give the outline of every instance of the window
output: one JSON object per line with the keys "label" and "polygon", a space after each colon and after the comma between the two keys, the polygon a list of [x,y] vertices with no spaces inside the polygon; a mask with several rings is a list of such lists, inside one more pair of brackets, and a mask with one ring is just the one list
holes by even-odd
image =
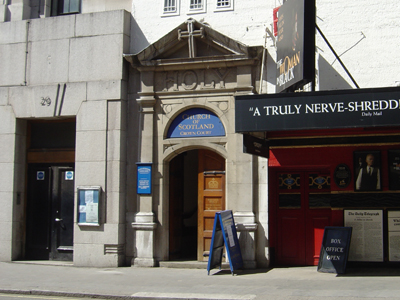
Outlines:
{"label": "window", "polygon": [[203,1],[201,0],[190,0],[190,10],[198,10],[203,9]]}
{"label": "window", "polygon": [[171,12],[175,12],[177,11],[176,0],[165,0],[164,3],[164,12],[166,13]]}
{"label": "window", "polygon": [[80,0],[53,0],[52,3],[52,15],[54,16],[68,14],[72,14],[79,13],[80,11]]}
{"label": "window", "polygon": [[162,0],[163,5],[162,12],[161,16],[164,17],[176,16],[180,14],[180,0]]}
{"label": "window", "polygon": [[206,11],[206,1],[204,0],[190,0],[189,3],[189,10],[187,14],[194,14],[205,13]]}
{"label": "window", "polygon": [[233,0],[217,0],[216,5],[216,11],[220,11],[233,10]]}
{"label": "window", "polygon": [[230,7],[231,5],[230,0],[217,0],[217,8],[221,8],[224,7],[222,8]]}

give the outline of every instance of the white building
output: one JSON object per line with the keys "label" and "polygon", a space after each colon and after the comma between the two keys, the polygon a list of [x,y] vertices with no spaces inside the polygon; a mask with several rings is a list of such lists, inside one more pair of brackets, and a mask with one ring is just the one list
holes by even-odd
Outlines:
{"label": "white building", "polygon": [[[235,133],[235,96],[275,92],[276,76],[276,52],[273,31],[273,9],[281,5],[280,1],[196,0],[119,1],[71,0],[1,0],[0,5],[0,106],[1,172],[3,180],[0,188],[0,261],[35,259],[72,260],[75,266],[157,266],[161,262],[182,259],[206,261],[215,210],[232,209],[236,222],[245,268],[265,267],[274,262],[276,228],[280,226],[270,220],[274,213],[268,186],[274,183],[268,176],[268,160],[243,153],[242,135]],[[317,24],[361,88],[396,87],[400,81],[397,74],[399,22],[397,4],[394,0],[377,3],[366,0],[356,2],[316,0]],[[316,31],[316,90],[352,89],[356,87],[320,35]],[[137,176],[142,164],[151,165],[151,194],[137,192]],[[202,129],[221,125],[219,133]],[[176,136],[172,131],[180,126],[187,126]],[[199,115],[216,123],[201,123]],[[193,120],[191,124],[181,123],[185,119]]]}

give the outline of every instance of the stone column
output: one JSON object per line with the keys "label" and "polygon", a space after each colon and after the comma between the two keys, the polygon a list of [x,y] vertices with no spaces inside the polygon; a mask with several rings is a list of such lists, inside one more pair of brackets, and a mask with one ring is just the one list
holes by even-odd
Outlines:
{"label": "stone column", "polygon": [[26,185],[25,178],[26,152],[26,121],[21,119],[16,118],[13,107],[7,104],[8,100],[8,88],[0,88],[0,118],[2,121],[0,128],[0,174],[2,179],[0,183],[0,261],[10,261],[22,258],[24,250],[25,214],[25,189]]}
{"label": "stone column", "polygon": [[256,268],[256,244],[255,235],[257,228],[256,218],[254,213],[255,209],[254,204],[254,200],[255,196],[254,191],[254,186],[258,184],[257,177],[254,173],[254,165],[252,155],[240,153],[242,146],[242,135],[235,135],[236,139],[231,139],[230,142],[235,143],[233,147],[237,151],[233,161],[228,161],[227,169],[228,199],[228,209],[232,209],[237,231],[245,269],[252,269]]}
{"label": "stone column", "polygon": [[[253,269],[257,267],[256,262],[256,235],[257,225],[255,216],[254,197],[254,186],[258,184],[255,172],[254,160],[251,155],[242,153],[243,142],[243,138],[241,134],[235,134],[229,140],[232,147],[237,151],[228,166],[231,170],[228,170],[228,182],[230,188],[228,201],[233,202],[232,208],[234,212],[233,216],[235,221],[241,250],[244,267],[246,269]],[[252,66],[241,66],[237,68],[237,85],[235,90],[237,95],[244,94],[252,94],[254,88],[252,85]],[[236,200],[231,198],[236,196]]]}
{"label": "stone column", "polygon": [[3,22],[9,21],[8,20],[7,15],[8,9],[8,5],[6,1],[5,4],[0,4],[0,23]]}
{"label": "stone column", "polygon": [[257,267],[256,260],[256,249],[255,236],[258,225],[255,221],[254,213],[250,212],[234,212],[234,218],[236,225],[236,229],[238,233],[238,237],[240,245],[243,262],[243,269],[254,269]]}
{"label": "stone column", "polygon": [[[152,195],[137,195],[137,212],[135,215],[135,220],[132,224],[135,234],[136,257],[132,261],[132,265],[136,267],[152,267],[156,266],[156,262],[154,258],[155,250],[155,230],[157,226],[155,222],[155,216],[153,212],[153,199]],[[154,113],[155,115],[154,106],[156,102],[153,91],[153,72],[141,72],[141,90],[140,97],[137,101],[140,107],[141,115],[141,130],[142,134],[139,141],[140,163],[153,163],[153,151]],[[154,165],[153,167],[153,179],[154,177]],[[151,188],[153,192],[154,186]]]}
{"label": "stone column", "polygon": [[30,19],[31,13],[30,0],[12,0],[12,4],[8,5],[8,8],[10,12],[11,20],[11,21],[15,21],[24,20]]}
{"label": "stone column", "polygon": [[269,220],[268,215],[268,159],[260,157],[258,157],[258,203],[256,220],[258,225],[256,237],[257,241],[256,245],[257,245],[256,255],[257,261],[257,268],[268,268],[270,261],[268,225]]}

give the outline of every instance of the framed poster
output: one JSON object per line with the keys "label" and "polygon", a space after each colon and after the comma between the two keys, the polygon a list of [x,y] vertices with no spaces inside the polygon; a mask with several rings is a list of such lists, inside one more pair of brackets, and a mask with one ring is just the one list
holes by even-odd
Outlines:
{"label": "framed poster", "polygon": [[344,225],[347,227],[352,227],[352,236],[350,246],[349,261],[376,262],[383,262],[384,258],[383,243],[383,210],[344,210]]}
{"label": "framed poster", "polygon": [[78,203],[77,208],[78,206],[77,219],[78,225],[83,226],[99,226],[100,224],[99,211],[101,191],[101,186],[96,186],[92,187],[77,187],[78,199]]}
{"label": "framed poster", "polygon": [[392,190],[400,190],[400,150],[389,150],[388,153],[389,184],[389,189]]}
{"label": "framed poster", "polygon": [[355,183],[354,187],[355,191],[379,191],[382,189],[381,182],[381,156],[380,151],[362,151],[360,152],[354,152],[354,171]]}
{"label": "framed poster", "polygon": [[340,164],[335,168],[334,175],[334,180],[336,184],[339,188],[345,188],[350,184],[352,177],[350,168],[345,164]]}

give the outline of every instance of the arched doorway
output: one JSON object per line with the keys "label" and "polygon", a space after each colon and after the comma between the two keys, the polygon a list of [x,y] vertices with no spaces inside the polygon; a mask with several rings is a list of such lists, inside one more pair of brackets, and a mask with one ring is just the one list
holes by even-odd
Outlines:
{"label": "arched doorway", "polygon": [[170,180],[169,193],[169,260],[191,260],[206,261],[210,245],[215,212],[225,209],[225,159],[215,152],[201,149],[188,151],[177,156],[170,162],[169,175]]}

